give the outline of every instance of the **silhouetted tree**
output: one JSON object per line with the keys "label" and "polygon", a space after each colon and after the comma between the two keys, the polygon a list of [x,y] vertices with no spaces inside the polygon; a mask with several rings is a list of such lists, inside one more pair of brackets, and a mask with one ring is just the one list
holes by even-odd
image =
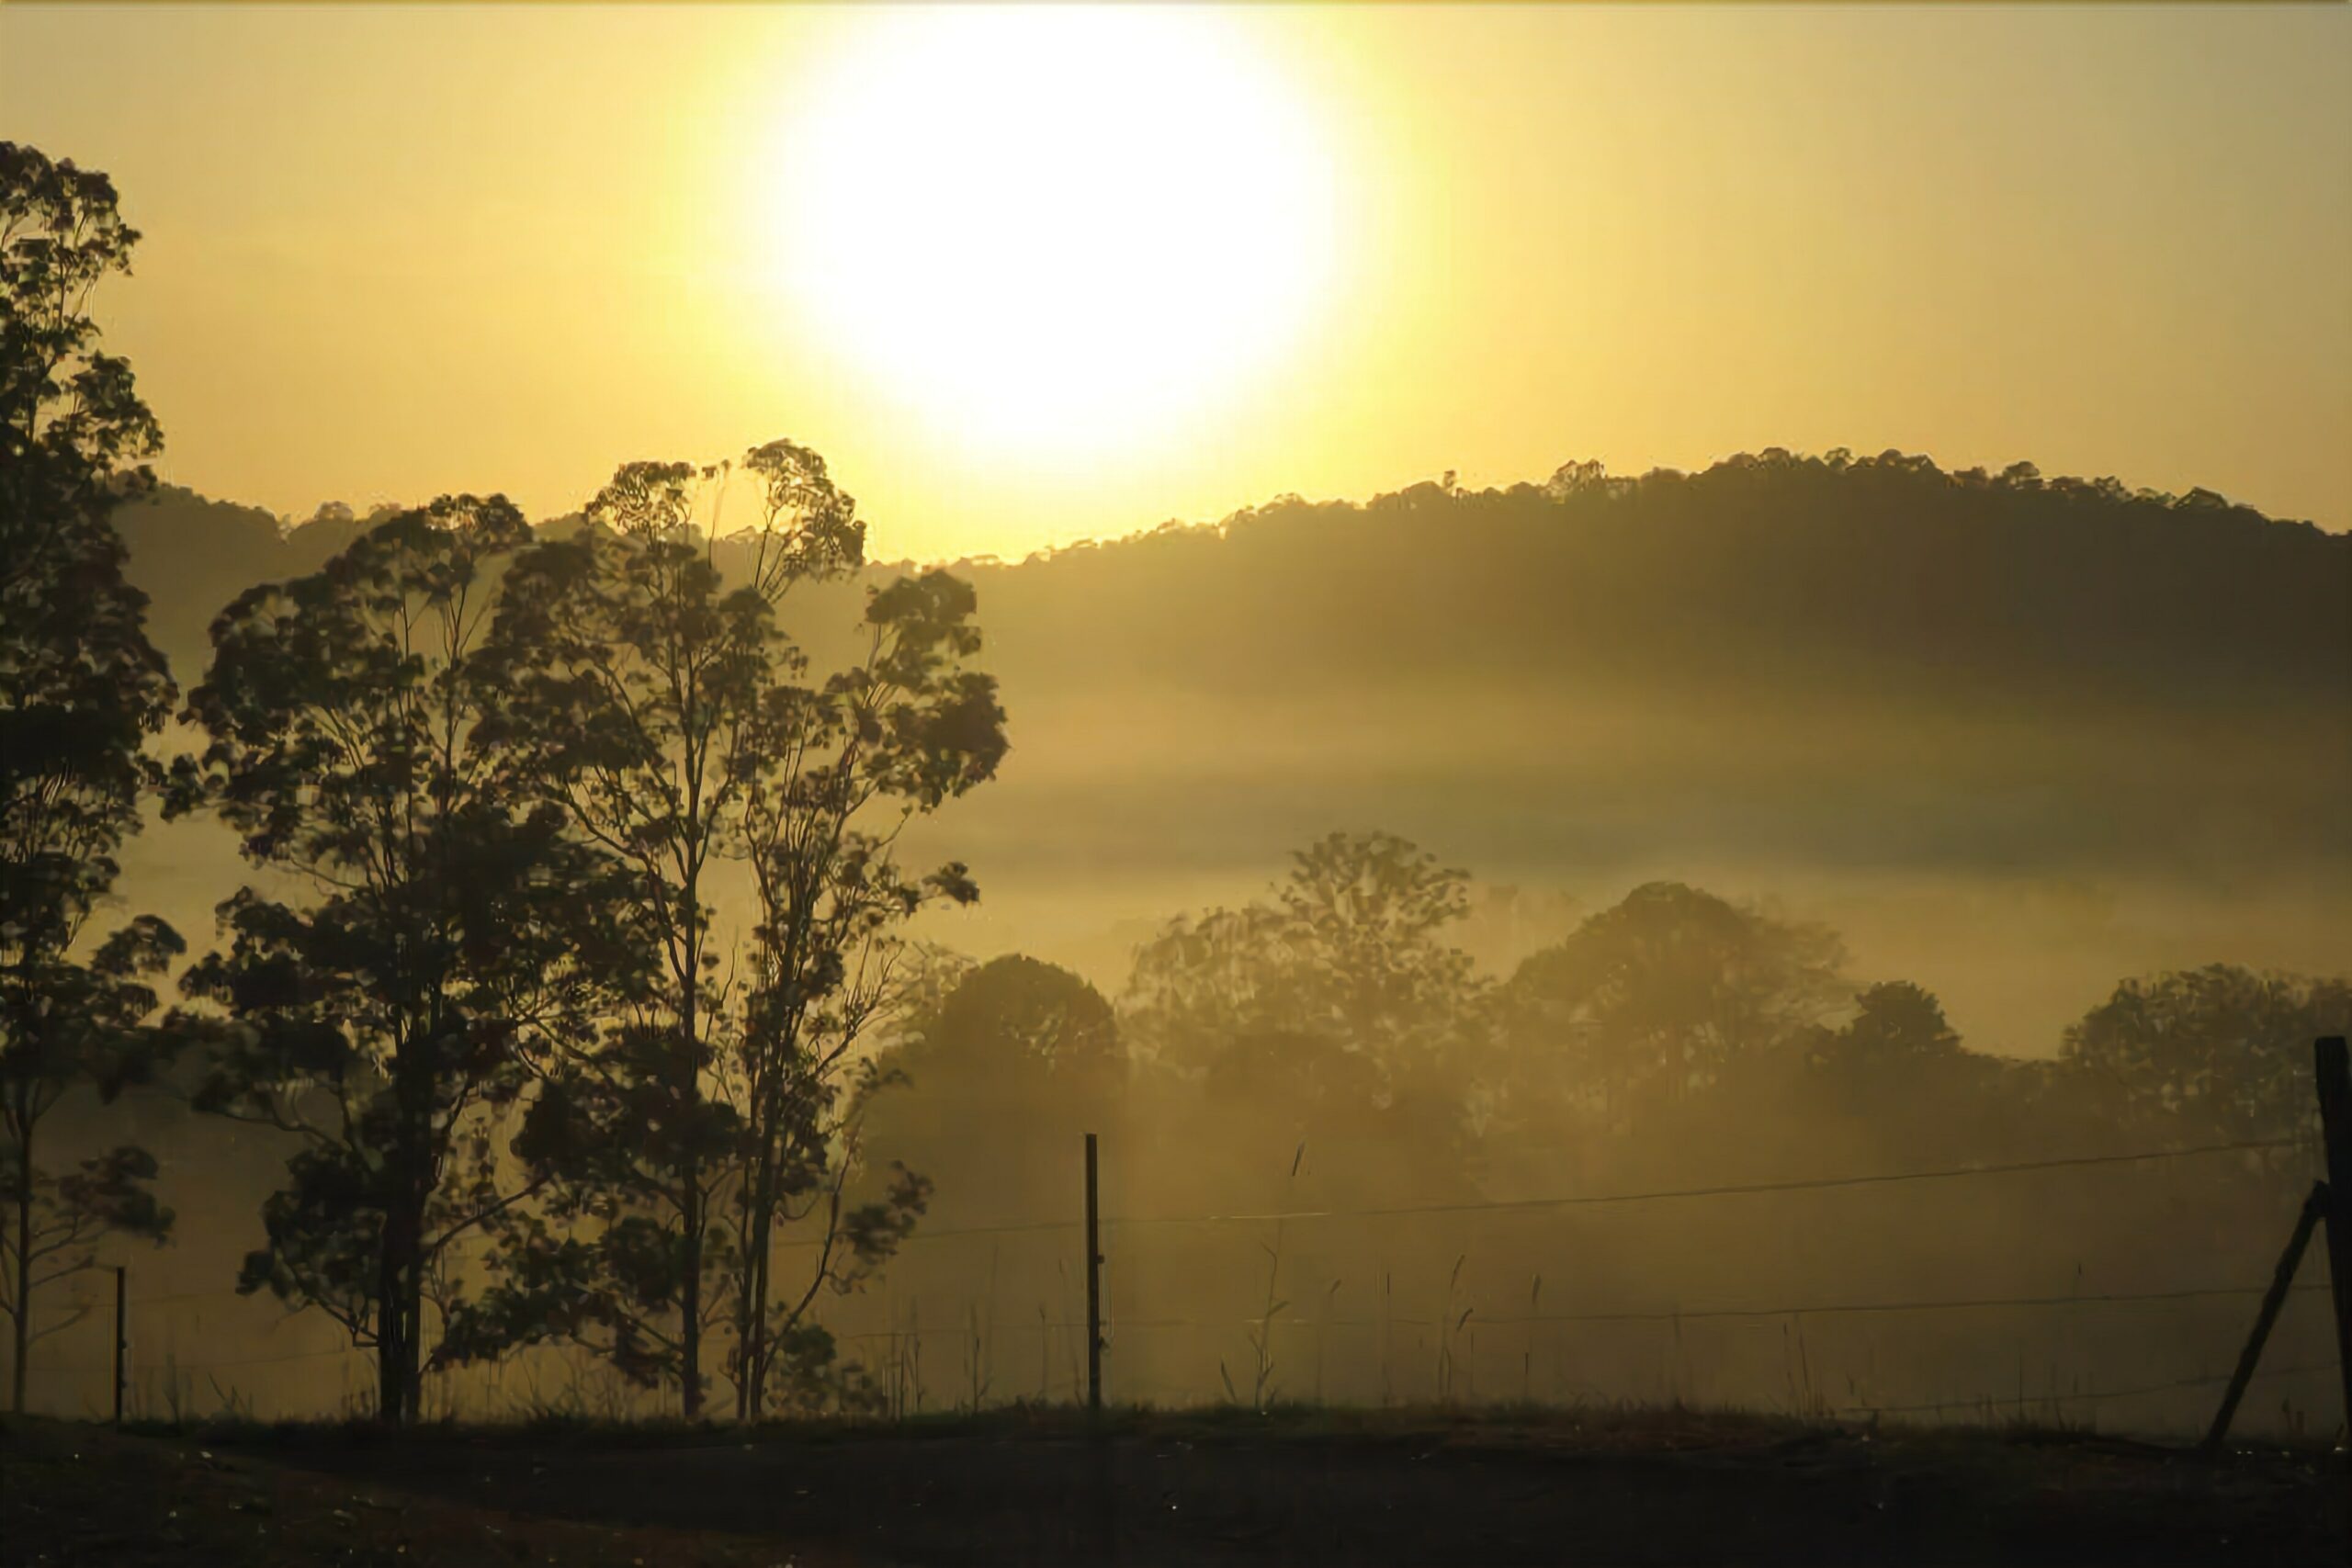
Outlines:
{"label": "silhouetted tree", "polygon": [[1015,953],[960,970],[953,984],[910,1004],[895,1043],[877,1058],[878,1070],[910,1086],[876,1104],[866,1127],[869,1146],[933,1175],[962,1217],[994,1221],[1065,1204],[1073,1148],[1080,1133],[1096,1130],[1115,1136],[1130,1074],[1114,1010],[1094,986],[1067,969]]}
{"label": "silhouetted tree", "polygon": [[1196,1070],[1224,1044],[1248,1032],[1272,1027],[1294,1012],[1283,945],[1287,922],[1282,912],[1260,903],[1174,917],[1137,950],[1119,1006],[1127,1035],[1158,1063],[1180,1070]]}
{"label": "silhouetted tree", "polygon": [[1275,891],[1288,919],[1285,945],[1304,1022],[1385,1059],[1432,1048],[1461,1024],[1477,987],[1469,956],[1442,939],[1445,929],[1468,914],[1468,874],[1446,867],[1408,841],[1384,832],[1352,835],[1336,832],[1293,854],[1293,872]]}
{"label": "silhouetted tree", "polygon": [[198,1108],[284,1130],[301,1140],[264,1213],[267,1243],[247,1258],[238,1285],[326,1312],[377,1354],[379,1418],[399,1424],[417,1413],[426,1303],[459,1237],[499,1221],[531,1188],[501,1180],[496,1133],[530,1088],[554,1042],[583,1033],[605,1006],[641,993],[610,863],[569,837],[560,812],[510,794],[484,716],[512,699],[483,656],[503,565],[530,537],[522,516],[502,498],[452,497],[377,525],[312,576],[247,592],[215,623],[213,666],[189,704],[209,743],[182,769],[185,809],[202,800],[240,833],[247,858],[310,892],[308,900],[283,900],[250,886],[220,906],[227,945],[187,971],[181,1029],[203,1046]]}
{"label": "silhouetted tree", "polygon": [[158,1002],[150,981],[183,949],[179,938],[163,922],[143,916],[126,924],[83,959],[12,964],[8,968],[6,1046],[0,1049],[0,1189],[7,1194],[10,1213],[0,1235],[0,1306],[12,1323],[12,1410],[23,1411],[32,1343],[80,1320],[81,1308],[41,1330],[31,1329],[37,1292],[97,1265],[96,1244],[108,1232],[163,1241],[175,1218],[149,1189],[159,1170],[153,1154],[136,1144],[121,1144],[58,1174],[34,1163],[36,1131],[69,1092],[94,1091],[105,1100],[150,1074],[156,1057],[156,1032],[144,1022]]}
{"label": "silhouetted tree", "polygon": [[1468,914],[1467,875],[1395,835],[1334,833],[1293,854],[1293,871],[1273,890],[1273,902],[1173,921],[1137,953],[1125,1003],[1141,1039],[1176,1057],[1246,1034],[1314,1034],[1334,1039],[1386,1065],[1429,1051],[1471,1018],[1480,990],[1468,955],[1443,940],[1445,928]]}
{"label": "silhouetted tree", "polygon": [[128,1145],[58,1176],[40,1165],[39,1125],[75,1089],[111,1089],[139,1073],[154,1039],[141,1024],[154,998],[144,984],[178,951],[178,938],[162,922],[142,917],[91,949],[84,945],[90,917],[118,879],[117,852],[160,775],[143,743],[168,717],[175,694],[164,661],[144,635],[145,598],[123,581],[124,549],[108,519],[117,501],[153,481],[132,464],[157,450],[160,434],[123,359],[101,353],[87,299],[107,274],[125,271],[137,234],[123,221],[108,178],[18,143],[0,141],[0,1177],[9,1203],[6,1303],[14,1325],[14,1405],[23,1405],[35,1290],[95,1260],[88,1243],[108,1226],[159,1236],[170,1217],[140,1186],[155,1169],[147,1152]]}
{"label": "silhouetted tree", "polygon": [[[89,297],[107,275],[130,271],[130,253],[141,236],[121,219],[116,192],[108,177],[13,141],[0,141],[0,601],[16,625],[40,611],[55,589],[119,583],[122,549],[107,517],[113,507],[153,483],[141,463],[161,448],[160,429],[136,390],[129,361],[98,349],[99,330],[88,312]],[[118,597],[91,611],[121,614]],[[73,573],[96,573],[79,583]]]}
{"label": "silhouetted tree", "polygon": [[1294,1149],[1302,1139],[1323,1150],[1322,1174],[1344,1179],[1358,1162],[1388,1162],[1395,1179],[1441,1183],[1462,1177],[1470,1111],[1468,1072],[1485,1028],[1485,989],[1466,954],[1444,939],[1468,910],[1468,876],[1395,835],[1333,833],[1297,852],[1271,901],[1173,920],[1139,950],[1122,1003],[1123,1021],[1159,1074],[1172,1074],[1198,1089],[1203,1127],[1173,1135],[1178,1143],[1223,1138]]}
{"label": "silhouetted tree", "polygon": [[[970,586],[940,570],[878,590],[868,602],[863,660],[815,687],[793,684],[808,663],[796,649],[784,649],[746,732],[751,768],[741,828],[757,908],[742,1012],[721,1076],[741,1115],[741,1137],[733,1156],[737,1218],[736,1368],[739,1417],[763,1411],[775,1347],[793,1346],[819,1289],[850,1290],[894,1250],[922,1211],[931,1184],[899,1165],[882,1201],[844,1207],[843,1190],[856,1161],[862,1111],[883,1080],[866,1066],[852,1074],[852,1050],[895,998],[904,922],[931,902],[969,903],[978,892],[960,862],[913,876],[896,864],[894,848],[906,823],[990,777],[1007,745],[992,679],[962,666],[980,648]],[[797,1292],[775,1288],[775,1231],[821,1213],[815,1267]],[[764,474],[800,486],[822,468],[796,449]]]}
{"label": "silhouetted tree", "polygon": [[[897,925],[927,900],[975,896],[960,864],[910,877],[891,858],[899,826],[989,775],[1005,744],[992,682],[960,664],[977,647],[969,587],[937,571],[871,593],[857,662],[816,685],[777,613],[789,593],[855,570],[865,528],[815,453],[779,440],[726,468],[641,463],[622,468],[569,536],[544,540],[516,562],[500,624],[516,686],[501,730],[524,763],[517,785],[540,792],[583,835],[628,864],[628,914],[658,961],[654,992],[561,1067],[526,1121],[514,1150],[548,1187],[532,1235],[500,1261],[505,1280],[451,1336],[465,1353],[553,1333],[592,1347],[633,1379],[676,1383],[689,1419],[702,1411],[706,1335],[734,1282],[739,1403],[756,1409],[779,1332],[804,1360],[830,1356],[830,1341],[797,1327],[807,1296],[785,1303],[781,1330],[770,1303],[773,1228],[820,1211],[827,1225],[809,1293],[827,1281],[843,1287],[885,1255],[920,1213],[927,1186],[906,1173],[877,1205],[842,1206],[860,1092],[850,1048],[888,995]],[[733,580],[695,512],[739,471],[759,488],[759,523],[729,540]],[[711,919],[718,882],[729,863],[745,864],[756,917],[750,942],[725,967]]]}
{"label": "silhouetted tree", "polygon": [[2005,1074],[2001,1059],[1967,1049],[1934,994],[1907,980],[1868,985],[1854,997],[1854,1014],[1836,1028],[1819,1027],[1798,1033],[1788,1061],[1751,1058],[1754,1073],[1733,1072],[1726,1092],[1747,1098],[1749,1111],[1770,1101],[1773,1117],[1797,1125],[1836,1126],[1872,1137],[1902,1160],[1988,1158],[2005,1147],[2023,1122],[2020,1094],[2027,1083]]}
{"label": "silhouetted tree", "polygon": [[1951,1026],[1936,996],[1910,981],[1871,984],[1857,994],[1855,1015],[1836,1032],[1826,1034],[1815,1050],[1815,1060],[1827,1067],[1849,1061],[1859,1064],[1918,1064],[1948,1059],[1962,1050],[1960,1036]]}
{"label": "silhouetted tree", "polygon": [[1838,998],[1841,943],[1824,928],[1782,920],[1678,883],[1652,883],[1635,889],[1617,906],[1587,919],[1567,940],[1522,962],[1501,997],[1511,1047],[1511,1083],[1526,1117],[1546,1103],[1594,1111],[1607,1126],[1621,1126],[1636,1108],[1670,1105],[1712,1084],[1732,1061],[1784,1043],[1831,1009]]}
{"label": "silhouetted tree", "polygon": [[[570,1295],[575,1306],[554,1325],[605,1355],[632,1379],[676,1382],[687,1418],[700,1415],[704,1388],[702,1339],[719,1305],[714,1280],[725,1258],[710,1245],[721,1162],[740,1129],[731,1108],[709,1100],[726,1013],[710,902],[715,868],[729,851],[758,763],[746,740],[783,642],[774,598],[798,580],[845,572],[858,560],[864,534],[845,498],[821,479],[805,498],[783,490],[763,524],[763,570],[754,582],[729,589],[694,516],[698,499],[717,493],[721,468],[647,462],[624,466],[590,503],[577,533],[542,541],[519,562],[500,634],[518,669],[506,723],[530,773],[578,829],[628,865],[631,915],[658,955],[660,986],[647,1006],[612,1029],[549,1086],[515,1149],[535,1170],[551,1179],[551,1214],[560,1224],[594,1215],[605,1223],[593,1237],[541,1238],[509,1260],[509,1296]],[[540,1314],[518,1316],[494,1292],[466,1343],[501,1318],[514,1332],[537,1332]]]}
{"label": "silhouetted tree", "polygon": [[[2312,1076],[2312,1043],[2318,1036],[2352,1031],[2352,981],[2258,973],[2233,965],[2213,964],[2121,982],[2112,995],[2066,1031],[2061,1055],[2064,1064],[2111,1088],[2128,1122],[2195,1138],[2239,1141],[2301,1138],[2316,1134],[2316,1106]],[[2267,1163],[2302,1168],[2309,1157],[2277,1150]]]}
{"label": "silhouetted tree", "polygon": [[979,1078],[1035,1080],[1087,1086],[1089,1091],[1118,1083],[1126,1071],[1115,1012],[1095,987],[1068,969],[1013,953],[971,969],[910,1025],[910,1040],[895,1054],[896,1062],[920,1079],[936,1071]]}

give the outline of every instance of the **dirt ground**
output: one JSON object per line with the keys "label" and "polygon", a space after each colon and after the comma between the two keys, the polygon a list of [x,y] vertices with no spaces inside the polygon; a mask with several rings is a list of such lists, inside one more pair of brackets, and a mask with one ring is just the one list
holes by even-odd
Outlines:
{"label": "dirt ground", "polygon": [[379,1486],[254,1459],[200,1442],[124,1437],[100,1427],[11,1417],[0,1430],[0,1564],[7,1568],[504,1568],[552,1564],[575,1568],[832,1568],[845,1561],[710,1532],[637,1529],[519,1516],[506,1510],[425,1501]]}
{"label": "dirt ground", "polygon": [[143,1438],[46,1421],[10,1423],[0,1505],[0,1564],[158,1567],[560,1563],[565,1568],[845,1568],[848,1564],[2166,1563],[2344,1563],[2352,1546],[2344,1461],[2314,1452],[2243,1451],[2215,1458],[2079,1435],[1874,1431],[1677,1412],[1523,1419],[1369,1414],[1121,1416],[1095,1440],[1068,1414],[1006,1415],[870,1428],[435,1428],[390,1439],[353,1427],[253,1427]]}

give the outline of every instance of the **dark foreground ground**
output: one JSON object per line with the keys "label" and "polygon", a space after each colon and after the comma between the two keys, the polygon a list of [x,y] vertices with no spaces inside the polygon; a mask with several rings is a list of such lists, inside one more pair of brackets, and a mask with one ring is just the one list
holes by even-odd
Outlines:
{"label": "dark foreground ground", "polygon": [[2314,1452],[2246,1451],[2212,1459],[2084,1435],[1872,1431],[1687,1413],[1452,1416],[1318,1413],[1119,1416],[1096,1443],[1065,1413],[1015,1413],[873,1428],[434,1428],[391,1440],[355,1428],[247,1427],[141,1438],[49,1421],[9,1423],[0,1497],[0,1564],[34,1566],[471,1568],[526,1563],[581,1568],[841,1568],[862,1564],[2149,1563],[2345,1563],[2352,1548],[2344,1461]]}

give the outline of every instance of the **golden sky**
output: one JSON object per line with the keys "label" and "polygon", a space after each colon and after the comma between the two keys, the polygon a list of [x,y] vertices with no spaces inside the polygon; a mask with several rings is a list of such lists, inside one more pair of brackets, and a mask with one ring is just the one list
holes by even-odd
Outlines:
{"label": "golden sky", "polygon": [[167,479],[283,512],[498,488],[538,513],[576,505],[623,458],[718,457],[778,434],[815,445],[865,506],[882,556],[1001,553],[1223,513],[1286,491],[1358,497],[1454,469],[1472,485],[1542,477],[1571,457],[1630,472],[1773,446],[1925,451],[1951,467],[2015,461],[2177,491],[2200,484],[2277,513],[2352,525],[2352,7],[1272,6],[1126,13],[719,7],[48,7],[0,4],[0,133],[113,173],[146,243],[100,312],[167,427]]}

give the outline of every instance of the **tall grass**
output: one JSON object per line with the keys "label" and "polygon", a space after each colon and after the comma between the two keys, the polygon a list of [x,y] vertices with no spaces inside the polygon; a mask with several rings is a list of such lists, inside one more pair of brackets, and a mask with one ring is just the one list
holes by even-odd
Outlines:
{"label": "tall grass", "polygon": [[1465,1304],[1456,1317],[1454,1304],[1461,1277],[1466,1259],[1466,1252],[1458,1255],[1449,1278],[1438,1326],[1438,1353],[1436,1366],[1437,1396],[1440,1405],[1450,1405],[1453,1402],[1453,1381],[1459,1363],[1455,1347],[1457,1337],[1467,1324],[1475,1308]]}

